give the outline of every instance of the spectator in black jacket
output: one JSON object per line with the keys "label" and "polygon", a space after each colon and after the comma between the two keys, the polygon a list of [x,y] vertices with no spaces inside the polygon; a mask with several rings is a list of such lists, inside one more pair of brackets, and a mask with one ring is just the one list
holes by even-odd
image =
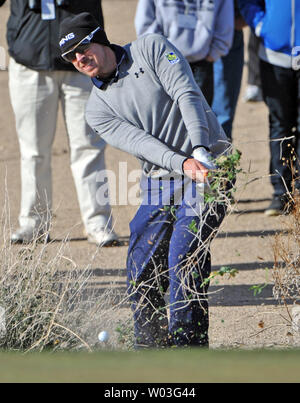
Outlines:
{"label": "spectator in black jacket", "polygon": [[[111,213],[109,204],[101,205],[97,203],[96,192],[102,184],[97,181],[97,172],[104,169],[104,153],[105,143],[87,126],[84,115],[85,106],[92,85],[89,79],[76,71],[70,63],[66,63],[61,57],[58,43],[60,22],[68,16],[87,11],[93,14],[103,27],[103,18],[100,0],[88,0],[84,2],[80,0],[11,0],[11,11],[7,26],[7,38],[10,56],[9,71],[9,87],[11,101],[15,116],[21,156],[21,209],[19,217],[19,227],[11,236],[12,243],[29,243],[38,237],[44,238],[50,226],[52,193],[51,184],[51,150],[56,128],[58,105],[61,103],[70,145],[70,162],[78,197],[82,218],[89,241],[98,244],[110,244],[116,240],[116,236],[111,229]],[[0,0],[1,5],[6,1]]]}

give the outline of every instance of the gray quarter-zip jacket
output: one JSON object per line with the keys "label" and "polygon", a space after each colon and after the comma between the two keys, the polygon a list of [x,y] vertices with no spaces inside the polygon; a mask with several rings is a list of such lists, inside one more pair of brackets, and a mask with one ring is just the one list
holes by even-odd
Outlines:
{"label": "gray quarter-zip jacket", "polygon": [[207,103],[194,79],[189,64],[179,51],[163,36],[155,34],[150,34],[142,37],[124,47],[126,54],[119,66],[119,73],[118,80],[113,80],[100,89],[94,86],[87,105],[86,116],[89,125],[110,145],[135,156],[142,161],[143,172],[147,175],[157,175],[158,169],[160,177],[172,171],[182,174],[183,170],[182,165],[186,158],[191,156],[194,148],[198,146],[204,146],[210,149],[214,157],[225,152],[229,144],[225,134]]}
{"label": "gray quarter-zip jacket", "polygon": [[167,39],[179,49],[189,62],[196,62],[204,59],[209,56],[215,61],[228,53],[232,43],[234,28],[234,5],[233,0],[139,0],[135,17],[135,25],[137,36],[149,33],[156,33],[164,35]]}

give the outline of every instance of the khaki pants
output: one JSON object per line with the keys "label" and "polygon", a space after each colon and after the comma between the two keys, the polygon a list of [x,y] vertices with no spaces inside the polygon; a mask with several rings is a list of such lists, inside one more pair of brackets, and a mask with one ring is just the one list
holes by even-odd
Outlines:
{"label": "khaki pants", "polygon": [[80,73],[69,71],[35,71],[27,68],[11,59],[9,67],[9,87],[12,106],[14,111],[21,156],[21,209],[19,217],[20,227],[36,228],[42,225],[48,228],[51,215],[52,200],[51,159],[51,150],[55,134],[59,101],[61,104],[69,140],[70,152],[70,162],[83,222],[87,231],[91,231],[95,228],[110,226],[109,222],[111,213],[109,204],[99,205],[96,200],[96,192],[102,184],[96,180],[98,170],[105,169],[104,156],[105,142],[89,128],[85,120],[85,107],[91,88],[91,81]]}

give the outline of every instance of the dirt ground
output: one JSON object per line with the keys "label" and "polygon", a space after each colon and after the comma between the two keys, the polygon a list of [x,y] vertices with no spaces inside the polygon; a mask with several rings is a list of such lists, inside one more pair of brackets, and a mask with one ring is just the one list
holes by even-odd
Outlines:
{"label": "dirt ground", "polygon": [[[268,205],[272,192],[268,176],[269,151],[268,144],[267,110],[263,103],[244,103],[242,99],[247,75],[247,65],[245,64],[242,89],[235,120],[233,138],[234,144],[242,153],[242,166],[247,175],[241,175],[238,181],[237,204],[225,220],[221,232],[214,241],[212,247],[213,271],[223,266],[230,266],[240,272],[233,278],[220,278],[217,284],[213,282],[210,288],[210,339],[212,348],[225,347],[277,347],[293,345],[293,338],[289,336],[286,321],[280,316],[286,312],[280,308],[272,296],[272,269],[274,261],[272,244],[276,230],[281,229],[286,218],[279,217],[271,218],[263,214],[264,208]],[[55,249],[65,237],[69,237],[68,253],[70,258],[81,268],[89,264],[99,273],[99,282],[103,281],[103,286],[109,287],[115,273],[119,274],[116,280],[119,287],[125,287],[125,266],[129,229],[128,225],[136,210],[136,206],[117,206],[112,208],[116,231],[124,242],[123,246],[108,248],[103,248],[96,253],[96,247],[87,243],[84,236],[73,181],[69,167],[69,154],[67,137],[60,113],[52,155],[54,207],[55,216],[50,237],[56,241],[49,247]],[[17,226],[20,197],[19,152],[15,128],[14,118],[10,104],[7,84],[8,76],[7,71],[0,71],[1,108],[0,113],[0,205],[4,207],[5,193],[9,199],[9,211],[12,229]],[[111,42],[123,44],[135,39],[134,16],[137,0],[102,0],[107,34]],[[140,167],[134,158],[107,146],[106,153],[107,168],[119,175],[118,161],[127,161],[129,172]],[[5,32],[6,22],[9,12],[9,2],[0,9],[0,46],[6,48]],[[267,284],[260,294],[254,295],[251,285]],[[249,179],[260,178],[246,185]]]}

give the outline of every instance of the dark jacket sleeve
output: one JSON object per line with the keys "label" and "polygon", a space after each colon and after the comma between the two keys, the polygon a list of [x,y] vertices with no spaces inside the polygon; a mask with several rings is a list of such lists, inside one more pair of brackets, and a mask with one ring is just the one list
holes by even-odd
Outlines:
{"label": "dark jacket sleeve", "polygon": [[65,18],[71,15],[75,15],[85,11],[89,12],[98,20],[100,25],[103,25],[103,15],[101,7],[101,2],[98,0],[71,0],[67,7],[59,7],[55,1],[55,12],[56,18],[53,20],[43,20],[39,12],[29,9],[28,4],[28,0],[10,0],[11,12],[7,24],[7,35],[8,50],[11,57],[18,63],[35,70],[41,71],[50,70],[67,70],[76,71],[73,65],[63,60],[59,46],[59,30],[61,21]]}
{"label": "dark jacket sleeve", "polygon": [[265,14],[265,1],[263,0],[238,0],[238,5],[241,13],[248,25],[254,30],[255,30],[257,25],[260,23],[263,18]]}

